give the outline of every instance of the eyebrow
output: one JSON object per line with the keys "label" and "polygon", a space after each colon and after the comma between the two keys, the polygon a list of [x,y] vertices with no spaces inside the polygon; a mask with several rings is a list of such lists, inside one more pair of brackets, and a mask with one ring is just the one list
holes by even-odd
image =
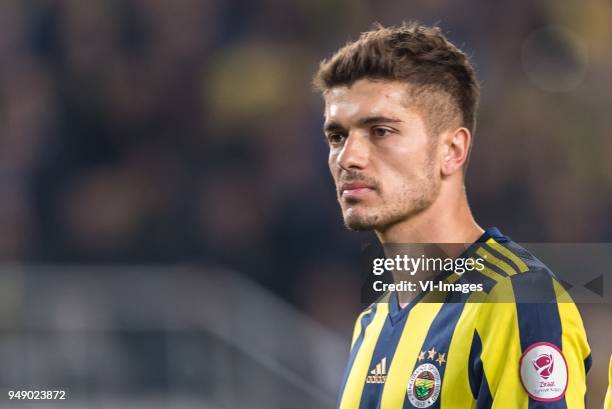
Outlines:
{"label": "eyebrow", "polygon": [[[376,123],[381,123],[379,124],[388,123],[400,123],[404,121],[396,118],[387,117],[383,116],[371,116],[362,118],[358,122],[359,126],[370,125]],[[331,121],[324,124],[324,131],[328,132],[338,130],[343,130],[344,128],[339,122]]]}

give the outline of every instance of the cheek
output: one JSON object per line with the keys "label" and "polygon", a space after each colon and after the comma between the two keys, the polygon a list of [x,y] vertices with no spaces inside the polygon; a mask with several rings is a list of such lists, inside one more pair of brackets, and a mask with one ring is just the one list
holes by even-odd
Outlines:
{"label": "cheek", "polygon": [[421,185],[423,180],[429,177],[431,166],[431,159],[430,155],[422,152],[409,149],[401,149],[390,152],[379,161],[379,179],[386,194],[391,195],[404,191],[408,188],[413,188]]}
{"label": "cheek", "polygon": [[410,185],[415,179],[414,168],[406,163],[388,163],[384,171],[383,186],[386,194],[395,194],[405,190],[406,185]]}
{"label": "cheek", "polygon": [[381,152],[385,155],[398,158],[413,158],[425,155],[431,152],[431,140],[427,135],[419,129],[408,129],[399,134],[393,135],[392,137],[382,140],[379,145]]}
{"label": "cheek", "polygon": [[381,163],[389,167],[407,175],[414,174],[421,174],[427,170],[435,160],[436,152],[435,147],[426,135],[419,135],[418,137],[408,136],[401,137],[401,139],[387,145],[381,147],[380,151]]}
{"label": "cheek", "polygon": [[394,146],[381,150],[378,162],[381,169],[381,173],[385,173],[391,176],[395,175],[399,177],[402,175],[408,175],[413,174],[416,169],[419,165],[421,155],[419,153],[414,147]]}
{"label": "cheek", "polygon": [[336,164],[337,162],[337,154],[330,150],[330,152],[328,156],[328,164],[331,175],[335,178],[336,178],[337,168]]}

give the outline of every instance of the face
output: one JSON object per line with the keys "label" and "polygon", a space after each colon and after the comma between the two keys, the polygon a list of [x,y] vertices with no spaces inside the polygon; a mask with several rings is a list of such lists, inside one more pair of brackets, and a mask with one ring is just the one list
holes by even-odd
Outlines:
{"label": "face", "polygon": [[431,205],[438,193],[441,179],[436,158],[437,145],[435,138],[427,134],[422,116],[412,109],[405,84],[400,82],[378,81],[362,79],[349,86],[332,87],[325,95],[325,133],[329,146],[329,166],[336,185],[337,195],[342,211],[345,224],[351,230],[373,230],[382,231],[417,214]]}

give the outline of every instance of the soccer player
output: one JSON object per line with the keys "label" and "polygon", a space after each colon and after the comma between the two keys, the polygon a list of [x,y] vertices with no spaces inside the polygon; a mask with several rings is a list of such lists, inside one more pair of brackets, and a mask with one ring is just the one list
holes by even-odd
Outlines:
{"label": "soccer player", "polygon": [[325,100],[324,132],[329,146],[329,167],[334,180],[345,225],[352,230],[373,230],[382,243],[473,243],[468,250],[453,257],[481,257],[485,268],[472,274],[447,276],[446,281],[481,283],[483,290],[457,301],[426,302],[427,293],[403,297],[392,291],[357,317],[348,364],[339,395],[339,409],[367,409],[434,408],[449,409],[478,408],[530,409],[541,408],[585,408],[586,374],[590,365],[590,350],[579,312],[552,272],[534,256],[494,228],[482,229],[474,220],[465,195],[464,176],[473,139],[479,88],[472,65],[463,53],[443,36],[438,28],[409,23],[396,27],[377,26],[323,61],[314,80]]}

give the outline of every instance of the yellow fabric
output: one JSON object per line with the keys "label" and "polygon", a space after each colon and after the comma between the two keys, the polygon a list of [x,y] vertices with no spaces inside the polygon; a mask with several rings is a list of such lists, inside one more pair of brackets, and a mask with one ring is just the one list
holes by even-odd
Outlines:
{"label": "yellow fabric", "polygon": [[[421,346],[428,332],[432,320],[420,319],[426,317],[434,317],[443,305],[439,303],[420,303],[415,306],[410,313],[392,362],[400,362],[413,363],[417,360]],[[401,408],[406,394],[406,386],[411,375],[412,365],[408,371],[404,366],[396,365],[391,365],[389,371],[382,395],[381,405],[381,409],[388,409]]]}
{"label": "yellow fabric", "polygon": [[489,245],[495,250],[515,263],[518,267],[520,272],[524,272],[528,271],[528,267],[523,260],[501,244],[496,242],[492,237],[485,242]]}
{"label": "yellow fabric", "polygon": [[467,303],[465,306],[456,328],[449,348],[441,395],[441,408],[471,408],[476,403],[471,392],[468,377],[468,363],[471,344],[474,331],[474,322],[478,314],[480,304],[474,303]]}
{"label": "yellow fabric", "polygon": [[509,275],[513,275],[516,274],[515,270],[510,265],[494,256],[483,248],[479,248],[476,252],[478,255],[490,263],[501,269],[501,270],[505,272]]}
{"label": "yellow fabric", "polygon": [[[537,319],[548,319],[540,316],[520,318],[515,299],[513,280],[524,274],[541,274],[525,270],[526,264],[501,243],[488,243],[495,251],[480,252],[480,256],[487,255],[488,262],[507,273],[508,278],[488,268],[480,273],[494,280],[495,284],[489,294],[473,293],[470,298],[461,311],[448,344],[448,351],[435,351],[434,356],[441,361],[426,358],[430,351],[423,351],[424,341],[430,337],[430,327],[445,304],[438,302],[418,302],[408,313],[394,355],[387,358],[387,372],[383,386],[366,382],[366,377],[378,362],[374,362],[373,356],[378,340],[388,315],[389,307],[388,302],[379,303],[374,319],[367,328],[351,369],[340,402],[339,409],[360,409],[360,403],[366,387],[371,391],[369,397],[378,396],[380,409],[399,409],[409,406],[407,388],[414,371],[423,362],[431,363],[440,370],[441,382],[439,401],[440,409],[474,409],[476,405],[498,409],[528,409],[530,399],[521,382],[519,372],[519,363],[523,352],[521,342],[519,319],[534,319],[534,323],[530,328],[537,332]],[[568,409],[583,409],[586,390],[585,360],[590,353],[585,331],[578,310],[567,293],[557,281],[551,278],[556,298],[560,322],[561,347],[568,369],[568,383],[564,398]],[[474,336],[480,338],[481,348],[478,358],[482,363],[484,389],[492,398],[491,406],[485,406],[474,398],[469,372],[473,370],[474,359],[470,360]],[[360,315],[353,336],[353,345],[361,332],[360,321],[364,315]],[[427,389],[432,383],[428,380],[416,380]],[[608,396],[605,408],[610,409],[612,397]],[[431,293],[431,300],[438,301],[436,293]],[[487,394],[479,390],[478,400]],[[546,408],[547,404],[541,402],[539,407]],[[454,275],[450,281],[457,281]],[[541,277],[547,278],[545,271]]]}
{"label": "yellow fabric", "polygon": [[612,409],[612,354],[610,358],[609,369],[609,375],[608,386],[606,395],[603,407],[603,409]]}
{"label": "yellow fabric", "polygon": [[580,315],[576,306],[563,288],[558,282],[554,281],[553,285],[557,296],[557,304],[562,326],[562,338],[563,352],[568,368],[568,384],[565,397],[568,408],[580,408],[584,407],[584,397],[586,393],[586,376],[584,364],[584,359],[590,355],[590,349],[586,340],[586,333]]}
{"label": "yellow fabric", "polygon": [[493,401],[493,409],[501,408],[528,409],[528,397],[521,384],[518,373],[518,363],[522,354],[521,350],[516,307],[514,303],[498,302],[501,298],[504,302],[508,295],[512,293],[512,287],[509,280],[504,280],[493,289],[485,303],[480,304],[480,309],[476,324],[476,329],[482,342],[482,350],[481,357],[485,374]]}
{"label": "yellow fabric", "polygon": [[366,378],[371,358],[380,332],[388,314],[388,303],[379,303],[376,313],[372,322],[365,330],[363,341],[357,354],[351,371],[347,380],[342,398],[340,404],[340,409],[355,409],[359,408],[359,404],[364,384],[364,379]]}

